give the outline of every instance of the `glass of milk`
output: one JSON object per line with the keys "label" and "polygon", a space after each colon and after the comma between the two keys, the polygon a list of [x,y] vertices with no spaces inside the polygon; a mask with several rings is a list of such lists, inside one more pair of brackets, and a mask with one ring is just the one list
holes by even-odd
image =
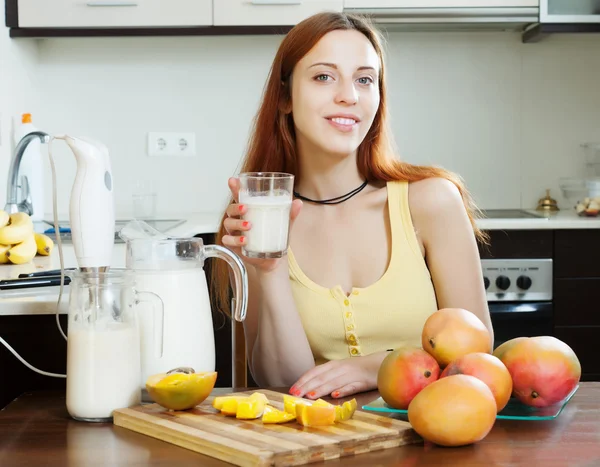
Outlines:
{"label": "glass of milk", "polygon": [[96,271],[84,272],[77,270],[72,276],[68,315],[66,407],[70,416],[77,420],[91,422],[110,422],[115,409],[131,407],[141,403],[141,391],[139,383],[141,371],[140,339],[136,308],[141,301],[151,301],[162,314],[162,305],[157,295],[147,292],[138,292],[135,288],[132,274],[127,270]]}
{"label": "glass of milk", "polygon": [[240,184],[239,203],[248,206],[243,218],[251,223],[250,230],[245,233],[247,241],[242,250],[243,255],[253,258],[280,258],[286,254],[288,246],[289,235],[290,213],[293,195],[294,176],[288,173],[272,172],[248,172],[239,174]]}

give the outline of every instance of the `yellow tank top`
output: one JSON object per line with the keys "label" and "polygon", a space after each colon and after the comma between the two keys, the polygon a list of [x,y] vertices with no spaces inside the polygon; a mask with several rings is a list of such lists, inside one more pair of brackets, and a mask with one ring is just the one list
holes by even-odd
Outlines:
{"label": "yellow tank top", "polygon": [[398,347],[402,344],[421,346],[421,334],[425,320],[437,310],[437,302],[430,274],[420,250],[410,215],[408,200],[408,182],[387,182],[388,206],[391,228],[391,257],[386,271],[378,281],[365,288],[353,288],[348,297],[339,285],[331,289],[318,285],[305,275],[298,265],[291,248],[288,249],[289,273],[294,300],[310,345],[316,364],[356,356],[361,356]]}

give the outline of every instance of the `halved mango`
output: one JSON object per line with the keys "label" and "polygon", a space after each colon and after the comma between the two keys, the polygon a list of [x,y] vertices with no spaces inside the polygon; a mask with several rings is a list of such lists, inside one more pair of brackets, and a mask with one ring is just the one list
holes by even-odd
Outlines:
{"label": "halved mango", "polygon": [[150,376],[146,382],[146,388],[153,401],[166,408],[172,410],[184,410],[192,408],[204,401],[210,394],[214,387],[217,376],[217,372],[210,372],[196,373],[191,369],[175,369],[167,373],[163,373]]}
{"label": "halved mango", "polygon": [[315,426],[320,426],[333,425],[335,422],[336,410],[334,405],[325,406],[321,405],[309,405],[298,403],[296,405],[296,419],[301,425],[314,427]]}
{"label": "halved mango", "polygon": [[285,423],[294,420],[296,417],[292,414],[285,411],[279,410],[272,406],[266,405],[262,417],[262,423]]}

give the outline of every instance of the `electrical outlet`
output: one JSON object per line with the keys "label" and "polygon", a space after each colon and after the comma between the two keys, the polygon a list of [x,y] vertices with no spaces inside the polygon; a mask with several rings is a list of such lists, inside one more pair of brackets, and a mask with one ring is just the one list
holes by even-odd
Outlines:
{"label": "electrical outlet", "polygon": [[148,145],[147,152],[149,156],[196,156],[196,148],[195,133],[177,133],[173,132],[169,133],[157,132],[148,133]]}

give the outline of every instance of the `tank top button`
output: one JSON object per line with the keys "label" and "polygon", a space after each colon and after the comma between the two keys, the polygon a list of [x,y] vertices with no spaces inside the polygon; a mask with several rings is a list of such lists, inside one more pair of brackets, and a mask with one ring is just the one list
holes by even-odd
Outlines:
{"label": "tank top button", "polygon": [[349,300],[347,299],[344,300],[344,305],[347,306],[351,305],[350,304]]}

